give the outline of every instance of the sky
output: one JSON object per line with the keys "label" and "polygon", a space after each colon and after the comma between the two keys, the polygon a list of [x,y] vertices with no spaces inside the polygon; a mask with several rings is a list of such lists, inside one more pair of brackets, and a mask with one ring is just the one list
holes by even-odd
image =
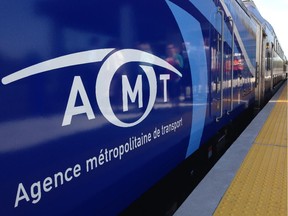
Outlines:
{"label": "sky", "polygon": [[272,25],[280,43],[283,50],[287,58],[288,58],[288,9],[288,0],[253,0],[263,17]]}

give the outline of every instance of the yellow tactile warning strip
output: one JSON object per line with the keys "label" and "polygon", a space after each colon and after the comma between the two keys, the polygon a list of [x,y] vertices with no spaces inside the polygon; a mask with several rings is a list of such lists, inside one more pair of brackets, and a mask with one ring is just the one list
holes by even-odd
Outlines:
{"label": "yellow tactile warning strip", "polygon": [[276,103],[263,127],[254,142],[250,150],[232,182],[214,213],[214,216],[223,215],[243,215],[252,216],[256,215],[263,216],[269,215],[274,216],[287,216],[287,157],[288,147],[287,132],[288,134],[287,123],[288,101],[287,82],[284,84],[286,85],[277,101],[270,101],[270,103]]}

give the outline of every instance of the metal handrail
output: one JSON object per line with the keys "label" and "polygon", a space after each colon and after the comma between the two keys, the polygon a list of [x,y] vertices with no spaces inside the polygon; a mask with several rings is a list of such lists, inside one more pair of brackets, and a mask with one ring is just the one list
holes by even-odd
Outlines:
{"label": "metal handrail", "polygon": [[224,11],[220,8],[219,7],[217,13],[220,13],[221,15],[222,20],[221,21],[221,74],[220,91],[220,116],[216,117],[216,121],[218,122],[223,116],[223,88],[224,70]]}
{"label": "metal handrail", "polygon": [[234,100],[233,102],[234,98],[234,89],[233,87],[234,75],[233,71],[234,67],[233,68],[234,64],[234,46],[235,42],[234,31],[234,21],[232,17],[229,17],[228,19],[232,24],[232,42],[231,47],[232,45],[231,50],[232,48],[231,53],[231,90],[230,94],[231,93],[230,110],[227,112],[228,114],[233,111],[234,107],[233,108]]}

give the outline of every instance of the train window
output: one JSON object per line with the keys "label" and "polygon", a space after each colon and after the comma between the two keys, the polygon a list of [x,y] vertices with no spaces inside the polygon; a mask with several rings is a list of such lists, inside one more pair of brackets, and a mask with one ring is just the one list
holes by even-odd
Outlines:
{"label": "train window", "polygon": [[266,59],[266,66],[265,64],[266,68],[266,71],[271,70],[271,53],[269,47],[270,47],[268,42],[267,44],[266,42],[266,56],[265,61]]}

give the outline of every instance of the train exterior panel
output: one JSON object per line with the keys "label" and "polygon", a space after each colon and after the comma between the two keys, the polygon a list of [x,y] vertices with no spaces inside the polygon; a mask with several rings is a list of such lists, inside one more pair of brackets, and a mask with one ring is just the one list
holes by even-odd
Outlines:
{"label": "train exterior panel", "polygon": [[[199,149],[243,112],[254,105],[257,82],[257,53],[257,30],[261,28],[241,1],[191,1],[173,0],[142,1],[42,0],[29,0],[21,2],[11,0],[1,2],[0,13],[4,18],[0,20],[1,31],[0,58],[1,72],[0,95],[0,159],[1,165],[0,184],[0,215],[115,215],[122,211],[187,158],[192,157]],[[271,54],[273,61],[265,73],[265,78],[277,76],[277,83],[283,78],[283,54],[278,46]],[[267,41],[276,40],[272,32]],[[267,58],[263,58],[263,67],[268,64]]]}

